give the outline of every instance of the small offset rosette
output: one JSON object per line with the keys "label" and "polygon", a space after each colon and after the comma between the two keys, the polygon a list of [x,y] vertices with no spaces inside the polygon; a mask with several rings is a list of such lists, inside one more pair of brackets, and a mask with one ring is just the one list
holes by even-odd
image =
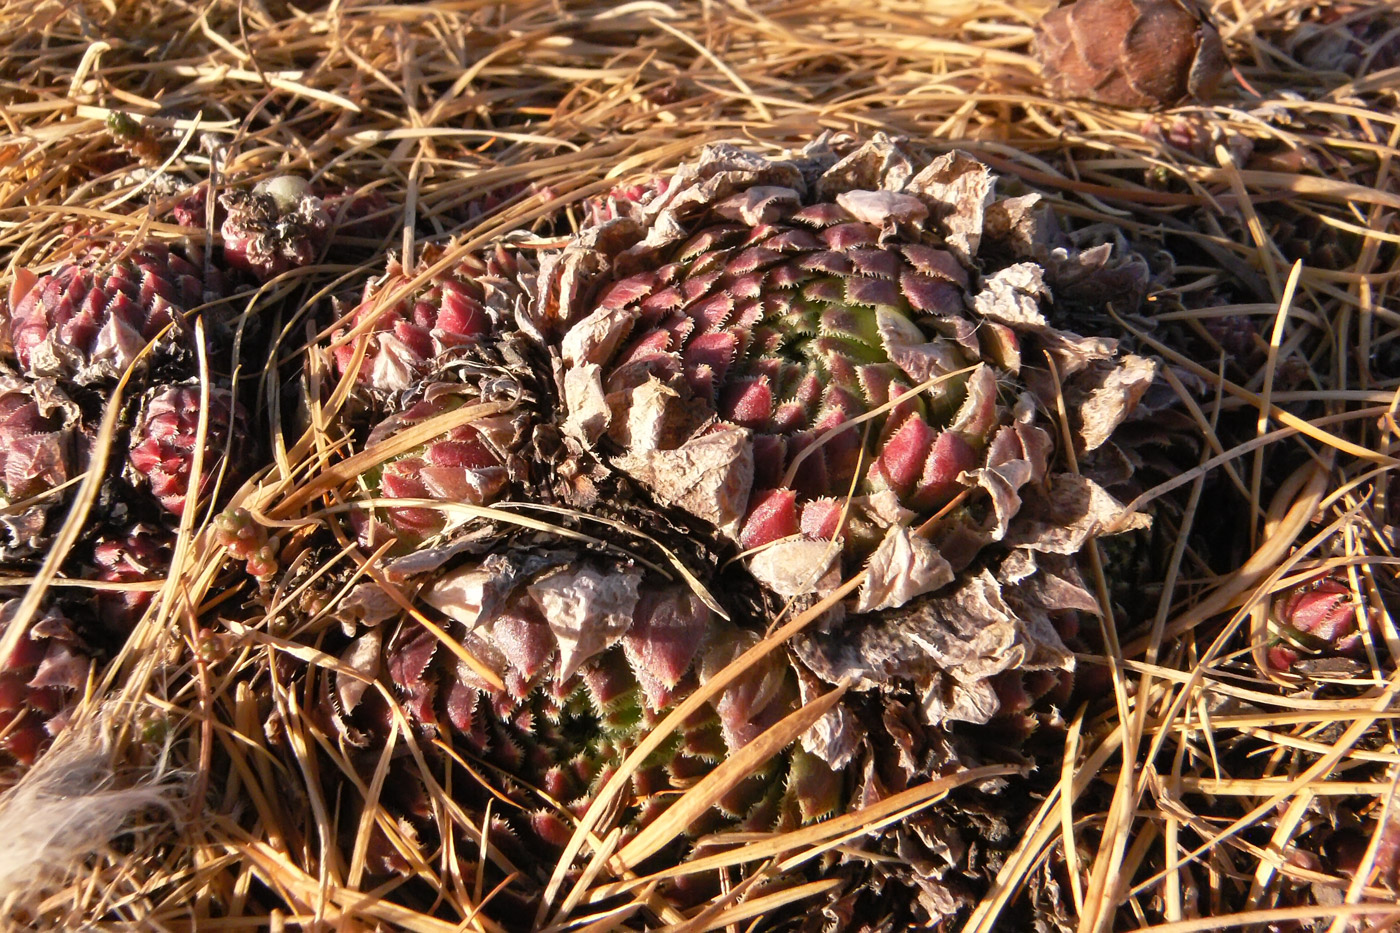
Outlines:
{"label": "small offset rosette", "polygon": [[[238,473],[240,455],[247,452],[248,423],[246,413],[229,390],[214,387],[208,390],[207,409],[198,383],[156,387],[147,393],[131,433],[131,445],[128,457],[128,471],[138,487],[146,489],[166,511],[179,518],[194,501],[211,490],[216,477],[226,469]],[[196,453],[202,439],[203,451],[198,488],[193,488]],[[199,429],[201,409],[207,410],[205,433],[201,437]],[[230,451],[236,460],[225,467],[225,457]]]}
{"label": "small offset rosette", "polygon": [[474,349],[497,338],[503,321],[513,322],[517,303],[524,298],[518,279],[523,270],[516,256],[501,248],[485,255],[467,254],[445,261],[442,247],[430,246],[423,250],[416,264],[407,269],[400,261],[391,259],[384,274],[366,283],[360,301],[353,308],[340,307],[346,325],[333,336],[333,356],[338,373],[352,372],[356,386],[380,402],[427,380],[454,362],[467,358]]}
{"label": "small offset rosette", "polygon": [[[398,538],[400,552],[413,549],[450,527],[462,524],[463,516],[452,511],[451,505],[486,506],[500,497],[509,479],[506,462],[517,431],[511,417],[490,416],[467,421],[383,462],[360,478],[367,492],[379,500],[420,499],[444,504],[442,508],[426,505],[400,507],[381,504],[371,512],[354,514],[361,541],[372,547],[391,537]],[[436,383],[424,386],[419,399],[401,412],[387,417],[372,429],[367,440],[367,450],[431,419],[468,407],[478,400],[470,389],[460,384]]]}
{"label": "small offset rosette", "polygon": [[39,278],[24,272],[8,313],[8,340],[20,368],[33,377],[51,376],[85,385],[115,383],[139,358],[150,342],[163,337],[157,352],[186,350],[191,336],[185,315],[206,301],[220,283],[205,281],[199,268],[158,243],[148,243],[110,261],[95,254],[77,263],[66,263]]}
{"label": "small offset rosette", "polygon": [[50,515],[67,500],[63,488],[79,475],[86,463],[90,438],[84,429],[78,406],[49,378],[30,381],[21,377],[0,375],[0,508],[0,522],[4,529],[4,540],[0,542],[0,557],[7,559],[26,555],[44,547],[53,531]]}

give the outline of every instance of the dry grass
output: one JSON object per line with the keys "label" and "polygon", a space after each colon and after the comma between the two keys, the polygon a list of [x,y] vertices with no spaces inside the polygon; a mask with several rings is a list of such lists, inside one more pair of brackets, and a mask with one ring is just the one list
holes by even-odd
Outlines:
{"label": "dry grass", "polygon": [[[1400,386],[1396,84],[1395,23],[1351,44],[1357,78],[1318,67],[1320,51],[1382,5],[1352,4],[1319,21],[1302,0],[1232,0],[1213,10],[1238,71],[1216,101],[1154,116],[1044,98],[1028,51],[1031,27],[1048,3],[740,0],[694,3],[434,2],[408,6],[346,2],[315,10],[272,2],[8,2],[0,6],[0,249],[5,287],[23,267],[40,271],[94,244],[188,233],[152,217],[183,186],[290,170],[382,191],[405,232],[380,246],[411,251],[415,235],[453,242],[443,263],[501,233],[688,157],[715,140],[776,149],[831,132],[902,134],[933,151],[957,145],[1053,200],[1068,224],[1112,223],[1141,246],[1161,245],[1179,258],[1151,318],[1108,322],[1174,364],[1174,377],[1194,381],[1202,467],[1175,480],[1177,548],[1154,615],[1107,628],[1108,655],[1079,661],[1108,669],[1112,700],[1070,712],[1065,752],[1014,849],[962,929],[989,933],[1058,892],[1069,929],[1384,929],[1400,920],[1379,865],[1400,832],[1399,632],[1381,594],[1395,595],[1396,391]],[[378,571],[349,541],[330,567],[295,567],[255,600],[191,509],[170,580],[125,650],[97,675],[87,713],[103,711],[121,767],[148,765],[150,724],[168,731],[171,755],[196,783],[189,813],[99,851],[80,868],[10,905],[14,928],[77,928],[86,923],[154,929],[498,930],[482,875],[463,876],[451,851],[421,853],[379,802],[393,744],[368,785],[309,708],[317,678],[355,674],[319,647],[335,613],[299,602],[313,572],[345,579]],[[697,853],[682,872],[750,868],[710,909],[681,913],[638,866],[737,772],[798,736],[835,692],[785,721],[694,790],[672,820],[622,845],[607,821],[611,784],[579,827],[569,858],[539,895],[542,927],[593,930],[651,923],[668,930],[733,929],[825,892],[827,881],[777,888],[761,882],[830,850],[853,851],[863,830],[897,820],[988,773],[961,773],[789,836]],[[353,462],[330,426],[347,397],[321,354],[329,322],[316,303],[382,266],[323,264],[288,273],[233,307],[279,336],[258,381],[276,461],[232,498],[283,526],[288,541],[328,523],[362,467],[392,451],[361,451]],[[1335,569],[1374,616],[1359,664],[1284,676],[1266,663],[1273,598],[1324,569]],[[364,861],[372,829],[385,834],[440,896],[430,913],[404,908]],[[1218,364],[1213,320],[1257,320],[1259,366],[1242,373]],[[418,761],[437,819],[480,835],[404,727],[397,738]],[[104,121],[115,110],[141,117],[155,142],[131,156],[115,146]],[[339,808],[365,800],[354,842],[332,838]],[[287,411],[281,382],[303,378],[317,407]],[[1192,529],[1222,542],[1226,568],[1193,551]],[[30,608],[57,579],[59,554],[32,583]],[[774,632],[760,649],[780,642],[812,617],[807,613]],[[206,629],[221,630],[224,656],[210,661]],[[496,860],[505,885],[531,883]],[[284,657],[314,672],[288,681]],[[491,192],[505,201],[474,215]]]}

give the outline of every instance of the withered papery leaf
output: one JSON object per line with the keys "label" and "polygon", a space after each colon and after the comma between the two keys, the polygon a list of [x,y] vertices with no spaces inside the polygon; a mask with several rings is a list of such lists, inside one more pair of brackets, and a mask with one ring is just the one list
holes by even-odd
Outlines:
{"label": "withered papery leaf", "polygon": [[1074,557],[1048,552],[1035,552],[1025,549],[1015,549],[1002,563],[996,572],[998,577],[1013,584],[1008,599],[1049,612],[1071,610],[1100,614],[1100,608],[1097,598],[1087,590]]}
{"label": "withered papery leaf", "polygon": [[[81,641],[70,620],[57,607],[50,607],[43,616],[32,624],[29,631],[30,640],[41,639],[48,639],[71,644],[77,644]],[[11,617],[18,604],[16,598],[6,601],[0,609],[0,630]]]}
{"label": "withered papery leaf", "polygon": [[479,554],[489,549],[499,538],[499,527],[490,523],[483,523],[479,526],[456,534],[449,540],[441,543],[425,544],[406,554],[386,560],[382,566],[387,580],[401,583],[421,574],[425,574],[438,569],[454,558],[464,554]]}
{"label": "withered papery leaf", "polygon": [[368,356],[364,377],[367,382],[393,392],[403,391],[413,385],[420,359],[419,354],[391,331],[386,331],[378,335],[376,352]]}
{"label": "withered papery leaf", "polygon": [[924,707],[932,723],[947,719],[985,723],[999,707],[988,679],[1009,669],[1071,669],[1074,657],[1040,611],[1028,619],[1020,617],[1003,598],[1001,586],[986,569],[965,578],[954,587],[878,615],[852,617],[828,631],[811,635],[795,643],[799,658],[822,679],[832,682],[849,675],[858,689],[881,688],[897,677],[911,682],[925,697]]}
{"label": "withered papery leaf", "polygon": [[572,366],[587,363],[601,364],[610,358],[630,332],[637,317],[637,312],[630,309],[605,305],[599,308],[571,327],[560,342],[560,353],[563,360]]}
{"label": "withered papery leaf", "polygon": [[1005,247],[1017,258],[1032,258],[1039,248],[1043,248],[1048,233],[1041,221],[1043,199],[1041,195],[1033,193],[1026,195],[999,199],[988,207],[984,220],[984,237]]}
{"label": "withered papery leaf", "polygon": [[749,567],[754,576],[784,599],[806,594],[827,592],[831,587],[831,581],[826,579],[834,567],[839,570],[838,562],[842,552],[840,547],[827,540],[791,539],[776,542],[760,550],[750,558]]}
{"label": "withered papery leaf", "polygon": [[1053,443],[1047,431],[1036,424],[1035,401],[1029,393],[1023,393],[1018,396],[1013,412],[1011,423],[999,429],[990,446],[987,462],[994,465],[1014,460],[1024,460],[1031,465],[1031,481],[1038,482],[1045,476]]}
{"label": "withered papery leaf", "polygon": [[[904,316],[887,313],[882,309],[876,309],[876,324],[882,346],[889,358],[915,382],[923,382],[933,377],[947,374],[961,368],[959,348],[950,340],[942,337],[930,340]],[[943,387],[935,387],[935,397]]]}
{"label": "withered papery leaf", "polygon": [[553,288],[540,288],[530,305],[521,308],[518,321],[524,331],[539,339],[553,332],[561,325],[573,323],[574,316],[581,320],[580,310],[583,306],[579,296],[590,293],[600,278],[612,271],[605,258],[625,248],[623,244],[635,243],[642,235],[640,225],[628,219],[617,219],[582,232],[570,241],[561,252],[545,254],[540,261],[538,283],[553,283]]}
{"label": "withered papery leaf", "polygon": [[377,678],[379,672],[383,637],[381,628],[375,627],[354,638],[339,658],[342,664],[362,675],[363,679],[336,673],[336,686],[342,710],[347,714],[353,711],[358,705],[370,683]]}
{"label": "withered papery leaf", "polygon": [[21,556],[44,547],[48,511],[63,503],[63,496],[43,496],[25,509],[14,508],[18,502],[58,488],[84,466],[91,437],[83,427],[80,408],[62,390],[55,379],[47,377],[32,381],[0,374],[0,507],[0,560]]}
{"label": "withered papery leaf", "polygon": [[1008,546],[1068,555],[1078,553],[1090,538],[1149,527],[1152,519],[1144,513],[1127,513],[1120,502],[1096,483],[1082,475],[1062,473],[1051,475],[1043,487],[1028,495],[1012,531],[1004,540]]}
{"label": "withered papery leaf", "polygon": [[631,624],[638,599],[642,572],[632,568],[611,568],[605,573],[589,567],[562,569],[535,581],[527,587],[558,642],[560,655],[558,680],[566,680],[588,659],[600,653],[619,640]]}
{"label": "withered papery leaf", "polygon": [[829,146],[821,139],[810,145],[804,152],[815,163],[821,165],[814,192],[818,201],[833,201],[842,193],[853,190],[880,191],[903,191],[908,187],[914,168],[908,157],[886,137],[878,135],[832,165],[831,159],[833,154]]}
{"label": "withered papery leaf", "polygon": [[[854,757],[861,747],[861,734],[853,714],[844,704],[837,704],[802,735],[800,741],[805,750],[819,757],[835,770],[843,769]],[[793,665],[798,678],[800,702],[804,705],[816,699],[828,689],[819,679],[799,663]]]}
{"label": "withered papery leaf", "polygon": [[564,431],[588,444],[594,443],[608,428],[611,421],[611,413],[602,384],[601,368],[595,363],[586,363],[567,370],[562,377],[564,398],[568,411],[563,427]]}
{"label": "withered papery leaf", "polygon": [[858,509],[880,527],[906,523],[912,519],[916,513],[900,504],[898,495],[889,489],[881,489],[863,497],[858,497],[853,500],[853,510]]}
{"label": "withered papery leaf", "polygon": [[795,192],[806,191],[806,184],[799,171],[791,164],[769,160],[760,155],[725,143],[706,148],[699,161],[680,166],[665,192],[647,204],[648,213],[656,212],[643,244],[647,248],[659,247],[686,235],[684,221],[686,217],[754,187],[789,189]]}
{"label": "withered papery leaf", "polygon": [[999,429],[988,449],[987,466],[962,473],[958,480],[962,482],[975,483],[987,492],[993,504],[994,520],[981,530],[991,542],[1004,538],[1021,509],[1022,501],[1018,491],[1028,483],[1037,483],[1044,477],[1052,444],[1048,434],[1034,423],[1035,416],[1033,400],[1024,392],[1018,400],[1011,423]]}
{"label": "withered papery leaf", "polygon": [[985,433],[994,423],[997,391],[995,370],[984,363],[979,363],[968,379],[965,397],[955,417],[946,429],[953,431],[976,434]]}
{"label": "withered papery leaf", "polygon": [[1121,311],[1131,312],[1136,310],[1146,295],[1152,276],[1151,268],[1143,257],[1124,248],[1116,249],[1112,243],[1101,243],[1086,249],[1076,250],[1059,247],[1042,251],[1037,257],[1045,266],[1048,279],[1061,299],[1099,305],[1110,303]]}
{"label": "withered papery leaf", "polygon": [[934,217],[944,229],[947,245],[965,265],[972,266],[981,241],[986,210],[993,200],[994,180],[987,166],[966,153],[954,150],[934,160],[909,182],[908,190],[923,196],[931,208]]}
{"label": "withered papery leaf", "polygon": [[1021,509],[1022,501],[1018,491],[1032,478],[1032,466],[1028,461],[1021,459],[1012,459],[999,464],[961,473],[958,477],[959,482],[980,487],[988,494],[993,506],[993,519],[983,531],[987,541],[998,541],[1004,538],[1011,522]]}
{"label": "withered papery leaf", "polygon": [[641,452],[673,447],[682,442],[687,419],[678,393],[653,376],[627,394],[625,413],[612,437],[624,448]]}
{"label": "withered papery leaf", "polygon": [[792,187],[759,185],[720,201],[713,208],[719,216],[732,220],[741,220],[750,225],[770,223],[794,210],[800,203],[800,193]]}
{"label": "withered papery leaf", "polygon": [[675,450],[655,450],[618,458],[614,464],[649,488],[661,501],[678,506],[715,525],[722,533],[736,538],[752,486],[754,471],[753,447],[750,433],[747,429],[725,428],[688,440]]}
{"label": "withered papery leaf", "polygon": [[[468,632],[460,638],[462,646],[474,659],[490,670],[499,678],[504,677],[507,667],[507,660],[502,652],[476,632]],[[474,667],[460,658],[454,658],[455,681],[487,694],[496,690],[495,685],[480,675]]]}
{"label": "withered papery leaf", "polygon": [[398,615],[402,610],[398,603],[375,582],[366,582],[355,585],[339,603],[338,614],[343,620],[368,626],[375,626]]}
{"label": "withered papery leaf", "polygon": [[485,596],[485,590],[491,579],[491,573],[470,565],[448,573],[423,589],[420,596],[427,604],[470,629],[478,624]]}
{"label": "withered papery leaf", "polygon": [[1126,354],[1115,363],[1104,362],[1091,365],[1072,388],[1066,387],[1067,405],[1080,413],[1078,430],[1086,452],[1099,448],[1133,411],[1156,377],[1158,367],[1154,361],[1132,354]]}
{"label": "withered papery leaf", "polygon": [[836,203],[850,213],[856,220],[891,230],[898,224],[920,224],[928,217],[929,208],[915,196],[888,191],[851,190],[836,194]]}
{"label": "withered papery leaf", "polygon": [[1035,263],[1023,262],[1000,269],[984,280],[983,287],[973,298],[974,309],[980,314],[992,320],[1019,327],[1043,328],[1047,326],[1047,321],[1039,309],[1039,300],[1050,295],[1044,282],[1043,269]]}
{"label": "withered papery leaf", "polygon": [[896,850],[902,863],[912,869],[902,876],[916,889],[918,903],[928,921],[928,926],[935,928],[951,922],[956,915],[967,908],[966,896],[952,889],[941,880],[949,867],[927,857],[922,848],[907,831],[899,831],[896,836]]}
{"label": "withered papery leaf", "polygon": [[852,606],[854,612],[868,612],[901,606],[918,596],[934,591],[953,581],[954,575],[952,568],[933,545],[924,538],[915,536],[907,526],[896,526],[889,529],[867,563],[867,575]]}
{"label": "withered papery leaf", "polygon": [[91,658],[79,653],[60,643],[51,643],[27,686],[36,690],[53,687],[69,690],[79,690],[86,684],[92,663]]}

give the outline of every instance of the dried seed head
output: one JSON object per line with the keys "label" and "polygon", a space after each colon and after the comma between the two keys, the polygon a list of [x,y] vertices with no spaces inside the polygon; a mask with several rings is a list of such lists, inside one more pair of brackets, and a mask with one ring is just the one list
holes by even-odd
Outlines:
{"label": "dried seed head", "polygon": [[1187,0],[1074,0],[1047,13],[1036,27],[1036,53],[1053,92],[1061,97],[1085,98],[1121,107],[1157,109],[1177,104],[1188,97],[1207,98],[1217,86],[1227,66],[1219,34]]}
{"label": "dried seed head", "polygon": [[136,249],[123,259],[107,262],[96,258],[62,265],[53,272],[38,278],[14,304],[8,319],[9,339],[21,367],[32,376],[53,376],[85,384],[116,381],[135,361],[149,343],[169,328],[171,343],[182,343],[189,335],[183,317],[204,300],[206,285],[198,268],[168,250],[164,244],[149,244]]}
{"label": "dried seed head", "polygon": [[[198,385],[161,386],[149,393],[133,431],[129,462],[138,482],[146,485],[164,508],[177,516],[182,515],[191,491],[189,487],[194,460],[201,404],[201,391]],[[207,431],[205,436],[201,483],[195,497],[206,493],[219,469],[231,437],[237,440],[233,448],[238,453],[248,435],[245,412],[227,389],[212,388],[209,392]]]}

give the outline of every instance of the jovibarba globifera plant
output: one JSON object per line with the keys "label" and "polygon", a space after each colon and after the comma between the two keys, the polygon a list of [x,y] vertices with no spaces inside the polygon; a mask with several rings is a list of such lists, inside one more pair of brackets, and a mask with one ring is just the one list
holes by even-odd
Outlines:
{"label": "jovibarba globifera plant", "polygon": [[[0,560],[10,573],[30,576],[47,556],[61,525],[85,480],[95,478],[98,486],[62,575],[97,581],[95,599],[56,601],[44,618],[27,623],[9,658],[0,659],[0,677],[7,685],[1,748],[26,767],[62,724],[93,663],[111,656],[151,606],[155,584],[168,576],[177,527],[199,499],[206,502],[218,479],[240,483],[250,446],[247,414],[211,365],[201,376],[200,356],[217,358],[218,338],[201,337],[195,318],[225,294],[225,280],[218,266],[168,244],[152,240],[93,245],[41,274],[20,267],[0,314]],[[104,470],[94,478],[99,444],[108,448]],[[196,461],[203,463],[199,484],[193,482]]]}
{"label": "jovibarba globifera plant", "polygon": [[[1132,460],[1112,440],[1155,380],[1154,363],[1071,329],[1075,296],[1109,280],[1127,302],[1147,286],[1142,260],[1058,241],[1035,195],[998,198],[988,167],[956,151],[921,165],[898,144],[881,136],[866,144],[819,142],[794,155],[773,158],[718,145],[632,197],[616,197],[561,248],[523,262],[504,242],[493,258],[438,265],[422,290],[383,308],[369,293],[337,338],[336,362],[381,415],[371,446],[432,414],[505,397],[500,383],[515,380],[532,402],[508,413],[511,430],[472,421],[360,477],[378,528],[410,546],[390,553],[384,572],[406,582],[462,653],[414,621],[375,582],[357,585],[343,604],[351,639],[342,658],[369,677],[386,674],[415,722],[492,764],[529,818],[510,827],[561,846],[592,794],[664,714],[757,640],[788,600],[806,607],[856,573],[864,582],[802,635],[723,688],[635,774],[624,832],[637,832],[719,761],[830,685],[850,681],[856,690],[703,824],[759,830],[801,825],[928,777],[956,722],[1035,721],[1034,708],[1064,698],[1079,614],[1099,610],[1080,578],[1075,556],[1094,538],[1142,526],[1093,475],[1130,476]],[[341,679],[333,703],[344,734],[365,745],[386,722],[366,691]],[[606,535],[590,547],[568,532],[630,526],[688,566],[691,582]],[[555,532],[499,517],[530,513],[531,498],[579,516]],[[1081,470],[1066,468],[1065,438]]]}

